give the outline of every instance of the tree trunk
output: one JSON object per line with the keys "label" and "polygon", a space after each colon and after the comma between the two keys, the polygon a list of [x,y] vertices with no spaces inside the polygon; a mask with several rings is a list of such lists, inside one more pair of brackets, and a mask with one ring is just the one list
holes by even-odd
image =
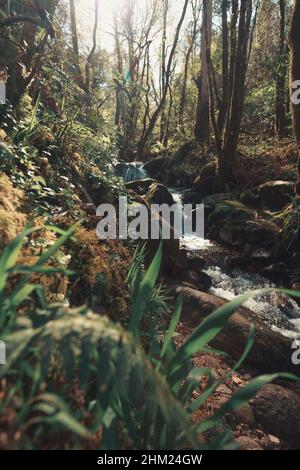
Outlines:
{"label": "tree trunk", "polygon": [[79,48],[78,41],[77,28],[76,13],[75,6],[75,2],[74,0],[70,0],[70,16],[71,24],[72,44],[73,48],[75,65],[79,68]]}
{"label": "tree trunk", "polygon": [[[121,80],[123,73],[123,65],[121,47],[120,41],[120,37],[118,22],[118,18],[116,15],[114,18],[114,29],[115,51],[117,62],[118,80]],[[115,121],[115,125],[117,129],[117,133],[120,133],[121,119],[121,104],[122,86],[120,82],[116,84],[116,98]]]}
{"label": "tree trunk", "polygon": [[225,121],[228,110],[229,98],[229,52],[228,29],[228,20],[227,16],[228,4],[228,0],[222,0],[221,11],[222,9],[222,96],[218,119],[218,125],[219,135],[222,136],[225,124]]}
{"label": "tree trunk", "polygon": [[212,32],[212,0],[203,0],[203,20],[201,36],[201,58],[200,56],[201,68],[200,75],[198,81],[198,98],[195,129],[195,139],[200,144],[208,144],[209,138],[209,111],[210,105],[209,82],[208,77],[207,54],[207,50],[211,48]]}
{"label": "tree trunk", "polygon": [[85,90],[85,85],[80,65],[79,54],[79,48],[77,28],[76,12],[75,5],[75,0],[70,0],[70,10],[71,32],[72,37],[73,59],[73,64],[77,71],[74,75],[74,78],[78,86],[83,90]]}
{"label": "tree trunk", "polygon": [[[294,0],[294,4],[290,34],[291,63],[291,85],[296,81],[300,80],[300,33],[299,35],[300,27],[300,0]],[[299,199],[300,197],[300,103],[297,103],[293,98],[292,103],[293,126],[298,149],[299,156],[297,170],[297,175],[296,194]],[[294,91],[292,87],[292,93]]]}
{"label": "tree trunk", "polygon": [[184,67],[183,81],[180,98],[179,108],[179,112],[178,121],[181,126],[183,126],[183,117],[186,104],[186,92],[187,88],[188,70],[190,58],[194,45],[194,41],[191,41],[191,43],[188,49],[186,56]]}
{"label": "tree trunk", "polygon": [[92,61],[96,50],[97,44],[97,35],[99,19],[99,0],[95,0],[95,17],[93,35],[93,42],[91,50],[88,57],[86,61],[85,72],[85,85],[87,98],[87,102],[90,106],[91,102],[91,98],[90,94],[91,90],[91,71]]}
{"label": "tree trunk", "polygon": [[286,106],[285,108],[286,100],[286,87],[287,65],[287,54],[285,35],[285,0],[280,0],[279,4],[280,8],[280,37],[279,42],[278,65],[278,69],[276,83],[276,121],[275,125],[276,133],[278,137],[282,137],[285,135],[286,121]]}
{"label": "tree trunk", "polygon": [[[160,94],[161,98],[164,94],[166,86],[166,79],[167,81],[166,72],[167,46],[167,24],[169,5],[169,0],[163,0],[163,28],[162,32],[161,59],[161,77]],[[166,128],[166,120],[167,118],[164,104],[161,111],[160,120],[160,141],[162,144],[164,139]]]}
{"label": "tree trunk", "polygon": [[237,44],[235,57],[234,76],[231,99],[230,103],[230,107],[223,147],[219,156],[218,169],[219,188],[223,190],[226,188],[226,185],[234,181],[233,175],[234,165],[237,164],[237,147],[240,130],[241,119],[244,99],[246,73],[248,61],[248,56],[250,29],[252,13],[252,0],[241,0],[240,13]]}

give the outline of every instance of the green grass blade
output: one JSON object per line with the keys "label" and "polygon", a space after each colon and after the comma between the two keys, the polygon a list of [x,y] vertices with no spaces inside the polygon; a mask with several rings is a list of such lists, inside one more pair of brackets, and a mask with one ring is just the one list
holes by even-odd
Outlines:
{"label": "green grass blade", "polygon": [[134,336],[138,339],[140,335],[139,328],[140,330],[140,324],[147,306],[150,296],[159,275],[162,257],[162,244],[161,242],[159,248],[152,262],[141,283],[140,287],[135,303],[133,307],[133,314],[129,325],[129,329],[133,332]]}

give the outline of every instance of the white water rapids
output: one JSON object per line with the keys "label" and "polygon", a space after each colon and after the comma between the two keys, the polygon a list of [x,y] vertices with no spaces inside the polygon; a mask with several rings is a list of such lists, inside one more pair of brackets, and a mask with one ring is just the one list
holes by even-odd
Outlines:
{"label": "white water rapids", "polygon": [[[261,288],[275,288],[271,293],[258,296],[247,301],[244,305],[256,313],[273,330],[279,332],[283,335],[292,339],[300,338],[300,307],[295,300],[275,290],[277,286],[259,274],[248,273],[239,269],[234,269],[226,270],[219,266],[211,264],[205,271],[209,275],[212,280],[213,285],[210,292],[227,300],[231,300],[247,292]],[[192,233],[185,233],[181,241],[181,246],[189,252],[199,254],[202,258],[207,258],[209,254],[213,254],[217,253],[219,258],[224,257],[229,253],[224,254],[220,246],[209,240],[204,239]],[[124,181],[129,181],[147,178],[147,174],[140,163],[133,164],[124,164],[123,175]],[[170,190],[176,203],[182,205],[182,199],[183,191],[172,189]]]}

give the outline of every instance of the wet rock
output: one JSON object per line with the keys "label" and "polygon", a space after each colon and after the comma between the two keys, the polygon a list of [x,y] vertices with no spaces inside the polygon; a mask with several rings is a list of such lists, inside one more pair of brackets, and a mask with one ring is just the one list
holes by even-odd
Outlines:
{"label": "wet rock", "polygon": [[[179,239],[174,239],[174,229],[172,225],[167,222],[169,221],[163,220],[166,228],[169,224],[170,232],[170,239],[164,239],[162,243],[163,243],[163,252],[161,269],[163,273],[171,277],[175,277],[182,273],[186,271],[187,267],[186,262],[187,255],[186,251],[180,249],[180,244]],[[148,267],[153,259],[159,247],[161,241],[150,238],[147,242],[147,254],[145,262]],[[152,217],[157,217],[157,214],[152,213]],[[162,222],[162,218],[160,217],[160,222]],[[149,218],[149,224],[149,226],[151,222]],[[149,212],[149,216],[150,218],[150,210]]]}
{"label": "wet rock", "polygon": [[270,265],[261,270],[262,274],[270,279],[275,281],[279,281],[284,279],[288,279],[288,267],[285,263],[281,262],[279,262]]}
{"label": "wet rock", "polygon": [[[249,309],[241,306],[230,318],[225,324],[220,333],[211,341],[210,345],[227,353],[236,360],[240,358],[246,345],[251,324],[255,325],[255,344],[247,358],[245,363],[255,367],[257,370],[267,372],[290,371],[295,373],[299,373],[299,366],[292,365],[291,356],[291,340],[272,330],[258,318],[256,314]],[[227,301],[214,295],[187,288],[178,288],[177,293],[183,292],[184,298],[182,319],[186,324],[192,328],[197,327],[207,316],[220,307],[227,303]]]}
{"label": "wet rock", "polygon": [[250,255],[250,260],[261,266],[264,266],[270,263],[271,258],[272,260],[272,256],[271,252],[261,249],[255,249]]}
{"label": "wet rock", "polygon": [[263,448],[260,444],[259,441],[254,438],[247,436],[241,436],[237,438],[236,441],[240,448],[240,450],[263,450]]}
{"label": "wet rock", "polygon": [[230,255],[225,258],[225,264],[226,268],[231,269],[237,269],[246,270],[246,271],[255,273],[259,270],[258,266],[254,263],[249,261],[249,258],[245,256],[234,255]]}
{"label": "wet rock", "polygon": [[131,190],[135,192],[140,195],[145,195],[149,189],[151,185],[157,183],[157,181],[151,178],[146,178],[146,179],[131,181],[127,183],[126,184],[126,188]]}
{"label": "wet rock", "polygon": [[203,198],[210,195],[214,194],[216,185],[216,179],[215,177],[211,177],[204,180],[197,180],[197,184],[195,186],[197,189],[197,198],[202,201]]}
{"label": "wet rock", "polygon": [[193,186],[197,191],[199,199],[209,196],[215,193],[216,187],[216,170],[217,166],[216,162],[210,162],[203,167],[200,173],[199,177],[197,177],[195,181]]}
{"label": "wet rock", "polygon": [[300,436],[300,396],[292,391],[285,388],[279,385],[273,384],[266,384],[253,400],[252,405],[256,421],[261,424],[266,431],[270,433],[276,432],[276,436],[285,440],[294,447],[299,448]]}
{"label": "wet rock", "polygon": [[258,222],[249,220],[247,221],[223,221],[223,224],[219,223],[220,226],[218,232],[219,239],[228,245],[244,247],[246,243],[250,246],[267,248],[272,247],[277,244],[280,236],[280,229],[274,224],[267,221],[260,221]]}
{"label": "wet rock", "polygon": [[234,200],[233,196],[229,193],[218,193],[211,196],[208,196],[202,200],[204,204],[213,208],[219,203],[222,203],[226,201],[232,201]]}
{"label": "wet rock", "polygon": [[273,206],[278,207],[283,207],[291,202],[291,198],[294,194],[295,183],[286,181],[270,181],[263,184],[258,187],[258,193],[262,203]]}
{"label": "wet rock", "polygon": [[184,271],[179,278],[183,284],[187,286],[187,284],[195,286],[192,288],[195,288],[205,292],[209,290],[210,289],[212,285],[212,281],[210,277],[205,273],[204,272],[200,272],[192,271],[188,269],[185,273]]}
{"label": "wet rock", "polygon": [[220,194],[205,198],[203,202],[206,208],[210,208],[210,214],[207,219],[208,230],[213,230],[213,234],[223,242],[229,245],[244,248],[246,244],[251,248],[262,248],[267,249],[271,247],[277,246],[281,236],[280,229],[276,224],[261,217],[259,218],[256,211],[246,206],[239,201],[233,200],[231,196]]}
{"label": "wet rock", "polygon": [[193,204],[193,205],[202,203],[202,194],[196,191],[188,191],[184,193],[183,198],[183,203],[186,204]]}
{"label": "wet rock", "polygon": [[154,159],[153,159],[144,164],[144,169],[148,174],[151,178],[158,179],[158,180],[163,178],[164,174],[166,171],[166,169],[168,161],[166,157],[158,157]]}
{"label": "wet rock", "polygon": [[251,406],[252,405],[247,404],[243,406],[234,411],[233,414],[237,422],[240,424],[242,423],[250,426],[254,426],[255,422],[255,418],[253,410]]}
{"label": "wet rock", "polygon": [[197,272],[202,271],[207,265],[207,263],[205,259],[199,256],[197,256],[194,252],[192,255],[187,258],[187,265],[189,270],[193,270]]}
{"label": "wet rock", "polygon": [[248,189],[249,190],[244,190],[240,195],[240,201],[247,206],[252,207],[257,207],[257,206],[259,203],[259,196],[252,191]]}
{"label": "wet rock", "polygon": [[238,201],[230,200],[220,201],[215,205],[214,210],[209,219],[209,223],[216,224],[222,223],[225,221],[239,221],[239,222],[252,220],[255,219],[255,211],[254,211]]}
{"label": "wet rock", "polygon": [[170,206],[174,205],[174,200],[172,195],[168,189],[162,184],[158,183],[153,183],[149,188],[149,189],[146,195],[146,199],[149,204],[166,204]]}

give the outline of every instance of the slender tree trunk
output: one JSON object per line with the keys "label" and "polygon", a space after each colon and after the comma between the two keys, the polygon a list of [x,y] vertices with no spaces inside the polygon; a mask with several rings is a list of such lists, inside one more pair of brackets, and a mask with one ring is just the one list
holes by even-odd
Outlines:
{"label": "slender tree trunk", "polygon": [[183,120],[186,104],[187,86],[189,67],[190,59],[195,47],[195,42],[197,35],[198,27],[198,23],[201,9],[198,0],[194,0],[196,2],[192,1],[193,21],[190,42],[186,55],[184,65],[183,82],[180,97],[179,107],[178,114],[178,122],[180,126],[184,127],[184,118]]}
{"label": "slender tree trunk", "polygon": [[[162,98],[165,91],[167,78],[166,75],[166,70],[167,48],[167,24],[169,5],[169,0],[163,0],[163,28],[162,32],[161,59],[161,78],[160,93]],[[165,107],[164,104],[161,111],[160,120],[160,142],[162,143],[164,139],[166,128],[166,121],[167,117],[166,114]]]}
{"label": "slender tree trunk", "polygon": [[84,90],[85,86],[80,66],[79,55],[79,48],[77,28],[77,22],[76,15],[75,2],[74,0],[70,0],[70,10],[71,32],[72,37],[73,57],[73,62],[75,69],[76,67],[77,72],[74,77],[78,86],[82,89]]}
{"label": "slender tree trunk", "polygon": [[[114,32],[115,48],[115,52],[117,59],[117,69],[119,76],[120,81],[123,73],[123,68],[121,48],[119,34],[118,19],[115,15],[114,22]],[[116,99],[115,120],[115,124],[118,133],[120,132],[121,118],[121,100],[122,88],[121,83],[117,83],[116,88]]]}
{"label": "slender tree trunk", "polygon": [[70,0],[70,14],[71,26],[72,42],[74,55],[74,59],[76,63],[76,64],[79,68],[78,61],[79,63],[79,47],[78,43],[77,26],[75,3],[75,1],[74,0]]}
{"label": "slender tree trunk", "polygon": [[186,91],[187,87],[188,71],[189,63],[194,44],[194,41],[191,41],[191,43],[188,49],[186,56],[184,67],[183,81],[180,99],[179,108],[179,116],[178,120],[180,125],[183,126],[183,117],[186,104]]}
{"label": "slender tree trunk", "polygon": [[[300,80],[300,33],[299,35],[300,27],[300,0],[294,0],[294,4],[290,34],[291,63],[291,70],[290,68],[292,93],[295,91],[292,86],[293,83]],[[300,196],[300,103],[298,103],[292,98],[292,104],[293,124],[296,142],[297,142],[299,156],[297,168],[297,175],[296,194],[299,200]]]}
{"label": "slender tree trunk", "polygon": [[278,69],[276,81],[276,124],[275,122],[276,133],[279,138],[285,135],[286,123],[286,98],[286,88],[287,66],[287,53],[285,33],[285,28],[286,24],[285,17],[285,0],[279,0],[280,14],[280,37],[279,42],[278,65]]}
{"label": "slender tree trunk", "polygon": [[210,49],[212,36],[212,0],[203,0],[203,20],[201,38],[201,58],[200,56],[201,67],[200,76],[198,80],[198,98],[195,129],[195,139],[200,144],[208,144],[209,138],[209,116],[210,100],[208,76],[207,57],[207,49]]}
{"label": "slender tree trunk", "polygon": [[90,52],[86,61],[85,72],[85,85],[88,103],[90,104],[91,80],[91,68],[94,55],[96,50],[97,44],[97,35],[99,20],[99,0],[95,0],[95,17],[93,33],[93,43]]}
{"label": "slender tree trunk", "polygon": [[231,24],[230,27],[230,48],[229,71],[229,99],[226,120],[228,120],[229,116],[230,98],[231,100],[234,77],[235,64],[236,56],[237,32],[237,25],[239,10],[239,0],[232,0]]}
{"label": "slender tree trunk", "polygon": [[218,119],[218,126],[219,134],[221,137],[224,129],[226,116],[228,111],[229,97],[229,51],[228,28],[228,20],[227,16],[228,6],[228,0],[222,0],[221,11],[222,9],[222,96]]}
{"label": "slender tree trunk", "polygon": [[234,165],[237,164],[237,147],[240,130],[241,119],[244,99],[246,73],[248,61],[248,54],[250,30],[252,13],[252,0],[241,0],[237,44],[235,57],[234,76],[232,91],[229,114],[226,129],[222,151],[219,156],[218,169],[219,185],[220,189],[223,189],[234,180],[233,175]]}

